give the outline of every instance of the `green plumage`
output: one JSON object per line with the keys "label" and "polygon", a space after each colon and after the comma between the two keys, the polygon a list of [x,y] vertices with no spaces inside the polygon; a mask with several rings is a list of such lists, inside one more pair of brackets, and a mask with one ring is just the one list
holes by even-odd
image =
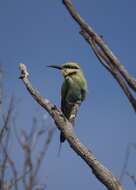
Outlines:
{"label": "green plumage", "polygon": [[81,71],[79,72],[66,77],[62,85],[61,92],[61,109],[64,114],[65,115],[67,119],[69,119],[72,107],[73,107],[72,104],[76,103],[78,100],[78,102],[82,102],[85,98],[87,90],[87,86],[86,81],[84,77],[82,72]]}
{"label": "green plumage", "polygon": [[[65,76],[64,77],[64,81],[62,85],[61,92],[61,109],[67,119],[69,120],[75,104],[78,103],[79,106],[81,103],[85,98],[87,91],[87,84],[82,71],[80,69],[76,72],[74,72],[74,71]],[[60,136],[60,141],[63,142],[65,141],[65,138],[62,132]],[[75,124],[73,123],[72,123],[73,125]]]}
{"label": "green plumage", "polygon": [[[74,127],[74,123],[77,111],[75,107],[76,107],[76,105],[80,106],[81,102],[85,99],[87,91],[87,83],[83,73],[80,67],[80,65],[74,62],[69,62],[62,65],[63,66],[54,65],[48,66],[54,68],[61,70],[62,74],[64,77],[64,81],[62,85],[61,92],[61,109],[66,118],[71,122]],[[60,141],[61,143],[65,141],[65,137],[63,133],[61,133],[60,136]]]}

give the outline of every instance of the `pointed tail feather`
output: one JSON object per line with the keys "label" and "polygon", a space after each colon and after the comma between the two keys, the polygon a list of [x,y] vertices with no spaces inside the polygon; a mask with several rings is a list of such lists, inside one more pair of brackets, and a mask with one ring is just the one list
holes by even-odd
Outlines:
{"label": "pointed tail feather", "polygon": [[[74,127],[75,123],[75,119],[80,106],[81,102],[82,101],[78,102],[74,104],[73,105],[72,109],[70,113],[69,120],[68,118],[69,122],[71,122],[73,127]],[[60,143],[58,153],[58,157],[60,157],[61,147],[62,147],[62,143],[64,143],[65,139],[66,139],[64,134],[61,132],[60,135]]]}
{"label": "pointed tail feather", "polygon": [[65,141],[65,137],[63,133],[61,131],[60,136],[60,142],[63,143]]}
{"label": "pointed tail feather", "polygon": [[61,141],[59,147],[57,155],[59,158],[60,156],[62,145]]}

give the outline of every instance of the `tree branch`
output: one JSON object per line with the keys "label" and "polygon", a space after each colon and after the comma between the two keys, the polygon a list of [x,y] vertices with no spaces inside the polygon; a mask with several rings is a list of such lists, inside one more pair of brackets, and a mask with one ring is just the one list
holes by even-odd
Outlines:
{"label": "tree branch", "polygon": [[[88,25],[85,21],[78,13],[74,7],[71,1],[72,0],[63,0],[63,3],[73,18],[79,25],[81,29],[81,31],[84,31],[81,34],[85,39],[86,40],[84,33],[85,31],[89,36],[91,41],[93,41],[94,45],[95,43],[98,50],[98,47],[100,51],[99,52],[99,59],[101,62],[100,57],[104,58],[103,57],[107,59],[103,61],[109,60],[108,61],[107,64],[109,64],[112,69],[113,70],[117,72],[113,73],[115,72],[111,72],[113,76],[117,81],[125,93],[135,111],[136,111],[136,100],[132,95],[130,91],[131,90],[127,90],[128,88],[125,83],[126,82],[129,87],[136,92],[136,80],[129,74],[125,68],[120,62],[116,56],[115,56],[101,37],[93,30],[91,26]],[[104,63],[103,65],[107,67],[106,63],[105,65]],[[90,42],[88,43],[92,46],[90,43]],[[126,86],[125,88],[122,86]],[[98,53],[97,56],[98,58]],[[119,76],[121,75],[121,77]],[[124,78],[124,82],[123,80]],[[120,75],[119,74],[120,72]]]}
{"label": "tree branch", "polygon": [[28,74],[26,66],[24,64],[20,64],[20,68],[21,74],[20,78],[24,83],[24,84],[29,92],[32,96],[37,102],[40,105],[50,114],[56,124],[56,127],[64,133],[65,137],[67,140],[72,149],[81,157],[92,170],[93,173],[96,177],[102,183],[110,190],[123,190],[123,189],[117,178],[113,176],[111,172],[100,163],[96,158],[93,153],[82,144],[76,136],[73,130],[72,124],[66,119],[61,111],[53,104],[47,99],[43,98],[39,93],[38,91],[33,88],[28,78],[29,74]]}
{"label": "tree branch", "polygon": [[103,51],[99,48],[95,42],[85,31],[81,31],[80,33],[88,43],[91,47],[96,56],[100,62],[111,74],[116,80],[120,86],[127,97],[133,108],[136,113],[136,100],[133,95],[129,89],[129,88],[125,80],[124,81],[122,76],[116,67],[112,64],[111,63],[108,57],[107,58]]}

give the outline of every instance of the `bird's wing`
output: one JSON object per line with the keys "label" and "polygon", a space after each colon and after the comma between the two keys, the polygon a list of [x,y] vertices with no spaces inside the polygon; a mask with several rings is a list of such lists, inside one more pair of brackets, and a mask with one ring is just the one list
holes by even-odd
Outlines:
{"label": "bird's wing", "polygon": [[68,111],[67,106],[68,108],[66,97],[67,99],[67,96],[69,88],[69,84],[67,80],[65,80],[62,85],[61,92],[61,109],[65,116],[67,117],[67,113]]}
{"label": "bird's wing", "polygon": [[86,92],[87,93],[85,89],[81,89],[81,100],[82,102],[85,98],[86,96]]}
{"label": "bird's wing", "polygon": [[[69,114],[68,112],[69,108],[68,110],[68,104],[66,98],[67,100],[67,96],[69,88],[69,84],[67,80],[65,80],[62,85],[61,92],[61,109],[66,118],[68,119]],[[61,143],[65,141],[65,137],[63,133],[61,131],[60,136],[60,146],[61,148]]]}

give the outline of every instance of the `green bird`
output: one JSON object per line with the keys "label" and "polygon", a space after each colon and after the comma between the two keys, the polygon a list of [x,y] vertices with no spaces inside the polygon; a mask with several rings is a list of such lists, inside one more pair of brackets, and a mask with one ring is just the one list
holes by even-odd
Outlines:
{"label": "green bird", "polygon": [[[87,93],[87,82],[85,78],[82,70],[79,64],[74,62],[68,62],[60,66],[56,65],[51,65],[47,67],[50,67],[55,68],[60,70],[64,78],[64,81],[61,88],[61,109],[64,115],[72,124],[74,127],[75,116],[76,118],[77,108],[81,105],[82,101],[84,101],[85,98]],[[60,138],[60,143],[62,143],[65,141],[65,137],[63,133],[61,131]]]}

